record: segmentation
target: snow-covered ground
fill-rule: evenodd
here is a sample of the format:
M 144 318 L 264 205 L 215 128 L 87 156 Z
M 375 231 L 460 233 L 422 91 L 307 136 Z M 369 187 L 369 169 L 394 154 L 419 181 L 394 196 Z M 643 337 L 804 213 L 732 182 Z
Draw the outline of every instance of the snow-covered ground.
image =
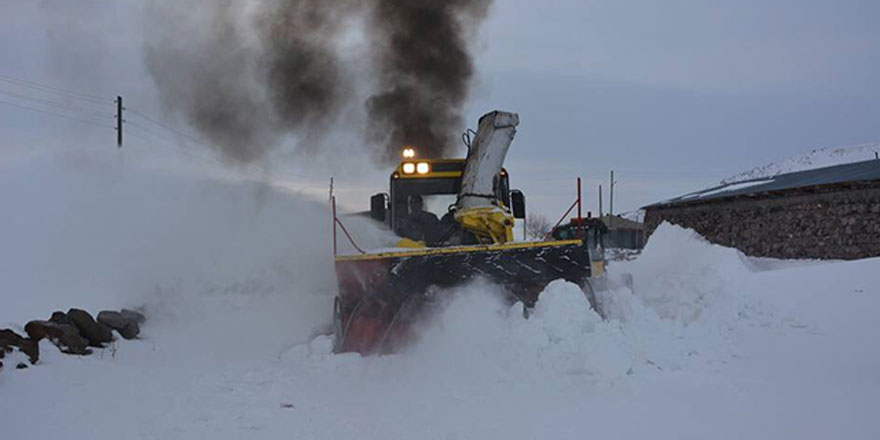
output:
M 26 370 L 0 370 L 0 430 L 4 438 L 330 438 L 635 438 L 880 438 L 880 350 L 874 340 L 880 329 L 880 259 L 846 262 L 778 262 L 748 259 L 733 250 L 706 243 L 688 230 L 661 225 L 638 260 L 609 265 L 610 274 L 633 273 L 634 286 L 600 294 L 607 321 L 592 313 L 577 287 L 560 281 L 547 287 L 532 317 L 525 321 L 518 309 L 503 306 L 493 285 L 475 284 L 450 293 L 451 302 L 410 351 L 392 356 L 331 355 L 329 337 L 312 335 L 328 321 L 334 285 L 324 204 L 270 185 L 164 171 L 83 151 L 0 164 L 0 242 L 0 326 L 17 326 L 73 305 L 91 309 L 145 306 L 149 317 L 139 341 L 122 341 L 89 357 L 69 357 L 42 342 L 42 363 Z M 366 245 L 383 245 L 381 234 L 364 224 L 352 226 Z
M 772 177 L 782 174 L 849 163 L 875 159 L 880 152 L 880 143 L 868 143 L 864 144 L 836 147 L 819 148 L 804 152 L 794 157 L 779 162 L 775 162 L 740 173 L 722 180 L 719 184 L 726 185 L 749 180 Z

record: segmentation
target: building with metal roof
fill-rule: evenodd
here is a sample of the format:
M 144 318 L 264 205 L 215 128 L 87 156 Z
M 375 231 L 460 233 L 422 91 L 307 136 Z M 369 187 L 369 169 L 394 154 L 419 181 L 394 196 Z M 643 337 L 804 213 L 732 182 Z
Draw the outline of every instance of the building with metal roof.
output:
M 639 222 L 617 215 L 605 214 L 602 218 L 604 225 L 608 228 L 603 237 L 603 245 L 607 248 L 634 249 L 632 250 L 642 249 L 645 244 L 645 236 L 644 223 Z
M 846 259 L 880 256 L 880 160 L 869 160 L 754 179 L 718 186 L 687 194 L 646 206 L 645 225 L 649 235 L 661 223 L 665 221 L 693 229 L 711 241 L 728 246 L 735 247 L 750 255 L 783 258 L 835 258 Z

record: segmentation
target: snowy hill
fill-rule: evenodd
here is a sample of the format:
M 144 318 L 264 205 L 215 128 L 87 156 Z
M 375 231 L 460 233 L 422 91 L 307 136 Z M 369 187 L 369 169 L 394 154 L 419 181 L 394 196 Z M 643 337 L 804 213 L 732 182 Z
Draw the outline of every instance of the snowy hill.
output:
M 748 180 L 771 177 L 781 174 L 867 160 L 875 159 L 880 152 L 880 142 L 838 147 L 821 148 L 802 153 L 792 158 L 772 163 L 723 179 L 720 184 L 725 185 Z
M 25 370 L 0 369 L 0 430 L 5 438 L 141 438 L 145 439 L 412 438 L 446 439 L 609 438 L 879 438 L 880 424 L 873 412 L 880 404 L 880 351 L 873 340 L 880 329 L 880 259 L 838 263 L 783 263 L 749 259 L 736 251 L 707 243 L 690 231 L 664 224 L 655 232 L 639 260 L 608 265 L 612 276 L 627 272 L 634 276 L 634 291 L 624 288 L 598 294 L 608 321 L 592 312 L 577 286 L 559 281 L 548 286 L 530 319 L 498 300 L 498 287 L 478 284 L 449 292 L 453 300 L 424 331 L 422 340 L 406 353 L 377 357 L 331 354 L 329 337 L 311 335 L 329 321 L 333 284 L 324 206 L 304 197 L 251 181 L 222 181 L 78 153 L 0 166 L 0 192 L 6 215 L 0 217 L 0 325 L 19 329 L 25 321 L 74 305 L 90 308 L 144 305 L 149 316 L 141 337 L 87 357 L 67 357 L 43 340 L 41 363 Z

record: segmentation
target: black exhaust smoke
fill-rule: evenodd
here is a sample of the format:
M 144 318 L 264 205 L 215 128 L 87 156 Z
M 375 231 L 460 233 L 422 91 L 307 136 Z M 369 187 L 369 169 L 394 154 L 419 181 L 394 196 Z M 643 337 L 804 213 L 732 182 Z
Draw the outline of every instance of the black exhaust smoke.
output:
M 455 135 L 462 127 L 461 109 L 466 100 L 474 70 L 467 40 L 485 16 L 491 0 L 194 0 L 177 1 L 155 0 L 148 3 L 144 58 L 166 108 L 182 113 L 190 123 L 228 159 L 246 163 L 260 158 L 291 133 L 313 148 L 320 144 L 321 138 L 355 95 L 352 74 L 346 71 L 338 49 L 341 35 L 352 18 L 366 12 L 365 38 L 371 46 L 366 55 L 378 78 L 377 89 L 366 101 L 368 126 L 366 138 L 375 150 L 376 161 L 394 161 L 403 145 L 417 145 L 422 156 L 439 156 L 455 145 Z
M 145 62 L 159 90 L 162 102 L 170 109 L 182 112 L 193 126 L 228 159 L 247 163 L 258 158 L 280 142 L 284 134 L 292 132 L 308 136 L 324 128 L 345 98 L 346 81 L 333 48 L 340 21 L 338 16 L 347 10 L 336 3 L 319 0 L 272 0 L 256 3 L 237 0 L 194 0 L 176 1 L 154 0 L 147 7 Z
M 379 77 L 379 91 L 369 98 L 366 105 L 371 125 L 368 131 L 368 139 L 385 146 L 383 160 L 394 160 L 403 145 L 415 145 L 421 157 L 441 157 L 456 144 L 456 134 L 461 130 L 463 120 L 461 112 L 467 98 L 474 70 L 468 42 L 475 28 L 486 15 L 491 0 L 375 0 L 370 19 L 374 29 L 374 57 Z

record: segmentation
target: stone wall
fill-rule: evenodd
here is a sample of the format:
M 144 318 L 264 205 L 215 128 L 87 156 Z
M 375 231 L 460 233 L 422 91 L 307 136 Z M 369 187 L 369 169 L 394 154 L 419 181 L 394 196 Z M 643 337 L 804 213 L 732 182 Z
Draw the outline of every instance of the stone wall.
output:
M 838 259 L 853 259 L 880 256 L 880 181 L 825 187 L 802 188 L 757 196 L 712 200 L 647 209 L 645 221 L 647 234 L 651 234 L 661 222 L 665 221 L 695 230 L 713 243 L 736 248 L 751 256 L 783 258 Z

